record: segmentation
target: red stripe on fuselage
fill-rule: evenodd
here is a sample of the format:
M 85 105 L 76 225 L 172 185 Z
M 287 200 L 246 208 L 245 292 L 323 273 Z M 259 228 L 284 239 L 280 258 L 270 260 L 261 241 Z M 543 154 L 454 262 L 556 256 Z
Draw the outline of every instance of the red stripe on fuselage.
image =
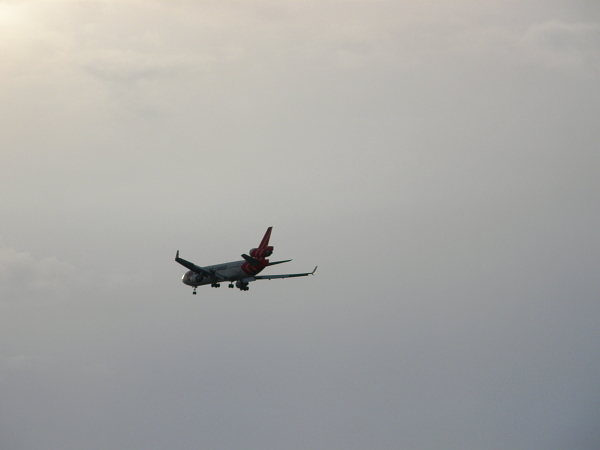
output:
M 260 265 L 256 266 L 253 266 L 247 262 L 246 262 L 241 266 L 241 270 L 245 273 L 250 276 L 253 276 L 257 274 L 263 270 L 268 264 L 268 260 L 260 260 Z

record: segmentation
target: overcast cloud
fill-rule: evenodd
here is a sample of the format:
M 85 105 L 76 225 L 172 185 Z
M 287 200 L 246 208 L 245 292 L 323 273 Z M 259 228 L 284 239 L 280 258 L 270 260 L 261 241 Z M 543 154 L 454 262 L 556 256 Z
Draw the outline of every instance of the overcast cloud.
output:
M 593 1 L 358 0 L 132 1 L 0 0 L 0 446 L 2 450 L 207 449 L 457 449 L 596 450 L 600 447 L 600 259 L 600 152 L 600 7 Z M 315 277 L 252 283 L 249 292 L 202 287 L 196 296 L 179 280 L 185 270 L 173 261 L 176 250 L 199 266 L 234 260 L 258 244 L 267 226 L 273 226 L 274 258 L 294 261 L 267 271 L 278 274 L 319 268 Z

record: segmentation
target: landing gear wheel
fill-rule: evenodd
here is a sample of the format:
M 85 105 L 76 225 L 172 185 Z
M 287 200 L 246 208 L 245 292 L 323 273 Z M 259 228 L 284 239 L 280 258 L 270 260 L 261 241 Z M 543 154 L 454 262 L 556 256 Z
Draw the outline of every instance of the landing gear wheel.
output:
M 234 284 L 232 283 L 231 283 L 227 286 L 230 288 L 234 288 Z
M 193 295 L 196 295 L 196 287 L 194 287 L 193 291 Z

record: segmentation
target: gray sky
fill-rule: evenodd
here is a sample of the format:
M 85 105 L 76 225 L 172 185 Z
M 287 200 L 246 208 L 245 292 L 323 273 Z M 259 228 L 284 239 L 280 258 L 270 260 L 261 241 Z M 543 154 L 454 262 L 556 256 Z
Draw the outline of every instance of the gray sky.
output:
M 0 1 L 0 446 L 3 450 L 206 449 L 452 449 L 597 450 L 600 446 L 600 260 L 600 152 L 600 6 L 593 1 L 429 0 L 66 1 Z M 173 261 L 175 250 L 201 266 L 232 260 L 258 244 L 267 226 L 273 226 L 274 259 L 294 259 L 293 263 L 268 269 L 271 274 L 319 269 L 313 278 L 253 283 L 249 292 L 203 287 L 195 297 L 179 280 L 185 270 Z

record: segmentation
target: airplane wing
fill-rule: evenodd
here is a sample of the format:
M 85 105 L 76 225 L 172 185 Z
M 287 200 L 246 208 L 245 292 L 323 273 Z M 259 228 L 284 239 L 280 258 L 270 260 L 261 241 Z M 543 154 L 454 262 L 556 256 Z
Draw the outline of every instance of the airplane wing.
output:
M 177 251 L 175 261 L 192 271 L 198 274 L 204 275 L 208 277 L 213 280 L 222 280 L 225 278 L 214 272 L 206 270 L 190 262 L 179 257 L 179 251 Z
M 256 280 L 262 280 L 266 279 L 267 280 L 283 278 L 298 277 L 312 275 L 316 272 L 317 266 L 312 272 L 308 273 L 287 274 L 275 275 L 257 275 L 253 277 Z

